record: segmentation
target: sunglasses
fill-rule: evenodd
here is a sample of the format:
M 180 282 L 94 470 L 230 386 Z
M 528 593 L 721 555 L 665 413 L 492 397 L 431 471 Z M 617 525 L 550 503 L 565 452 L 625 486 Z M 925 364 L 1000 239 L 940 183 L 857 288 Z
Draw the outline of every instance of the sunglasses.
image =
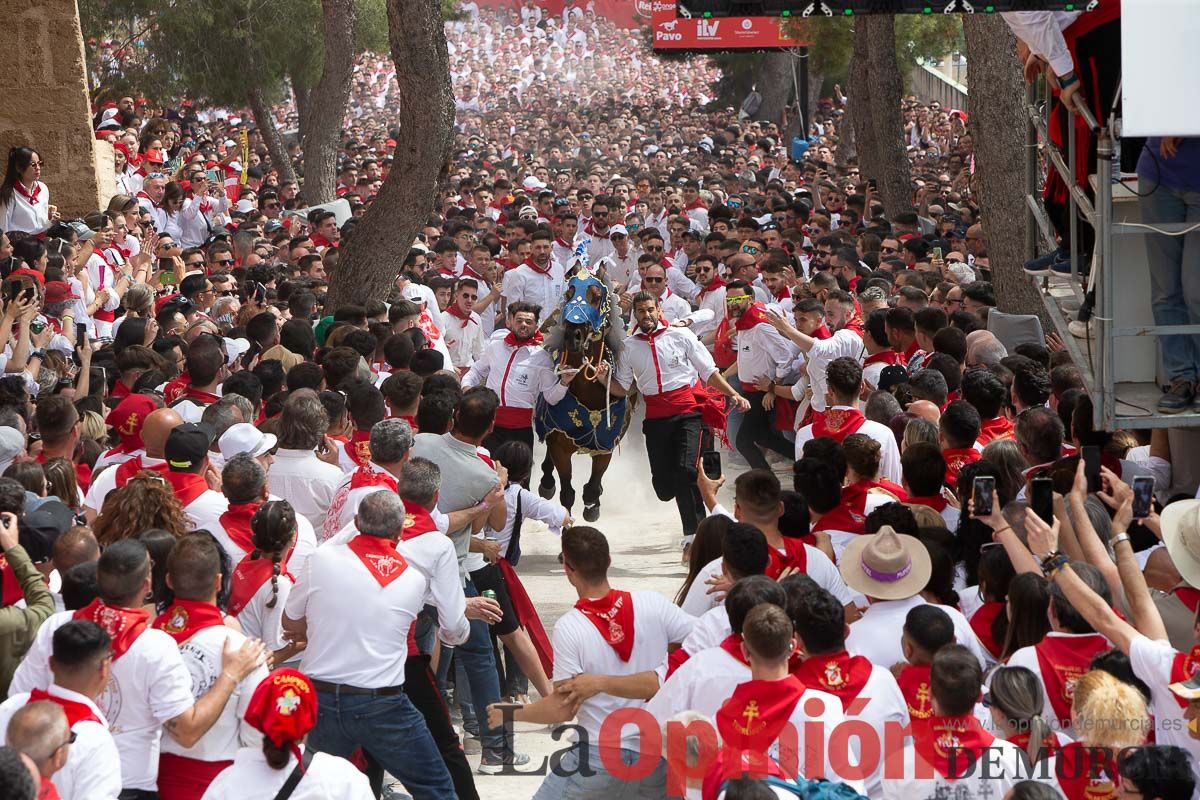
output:
M 236 262 L 232 259 L 221 259 L 214 262 L 216 264 L 222 266 L 227 266 L 232 265 Z
M 730 297 L 728 295 L 725 300 L 726 305 L 734 305 L 739 303 L 750 299 L 750 295 L 739 295 Z
M 657 246 L 648 246 L 644 249 L 648 252 L 656 253 L 660 253 L 664 252 L 664 246 L 661 245 Z
M 663 283 L 665 280 L 665 278 L 659 277 L 647 277 L 642 279 L 644 283 Z
M 887 247 L 881 247 L 881 253 L 896 253 L 899 251 L 895 248 Z
M 755 246 L 749 245 L 742 245 L 741 252 L 746 254 L 755 255 L 759 254 L 761 251 L 761 249 Z

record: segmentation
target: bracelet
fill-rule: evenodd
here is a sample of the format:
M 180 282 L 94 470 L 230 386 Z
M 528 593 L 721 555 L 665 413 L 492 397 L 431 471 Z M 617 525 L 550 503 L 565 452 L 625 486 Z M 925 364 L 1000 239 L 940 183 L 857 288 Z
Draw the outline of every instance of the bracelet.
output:
M 1042 560 L 1042 570 L 1045 577 L 1052 580 L 1069 562 L 1069 557 L 1057 550 Z
M 1058 80 L 1060 90 L 1067 88 L 1079 82 L 1078 76 L 1073 71 L 1066 76 L 1059 77 Z
M 1130 536 L 1126 532 L 1122 532 L 1115 535 L 1112 540 L 1111 544 L 1114 549 L 1119 544 L 1123 542 L 1130 542 Z
M 221 675 L 227 678 L 236 685 L 238 681 L 234 676 L 227 672 L 222 672 Z
M 997 529 L 993 531 L 993 539 L 1001 533 L 1008 530 L 1012 530 L 1011 525 L 1006 525 L 1001 528 Z

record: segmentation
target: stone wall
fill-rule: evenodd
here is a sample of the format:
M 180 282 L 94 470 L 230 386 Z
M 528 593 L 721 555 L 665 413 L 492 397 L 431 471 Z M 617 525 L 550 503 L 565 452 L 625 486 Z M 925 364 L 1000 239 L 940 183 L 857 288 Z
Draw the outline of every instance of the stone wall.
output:
M 95 141 L 91 123 L 84 51 L 76 0 L 0 0 L 0 17 L 8 21 L 7 67 L 0 71 L 0 172 L 4 169 L 10 147 L 26 144 L 38 150 L 43 162 L 42 180 L 50 189 L 50 201 L 64 217 L 76 217 L 101 207 L 114 192 L 111 145 Z

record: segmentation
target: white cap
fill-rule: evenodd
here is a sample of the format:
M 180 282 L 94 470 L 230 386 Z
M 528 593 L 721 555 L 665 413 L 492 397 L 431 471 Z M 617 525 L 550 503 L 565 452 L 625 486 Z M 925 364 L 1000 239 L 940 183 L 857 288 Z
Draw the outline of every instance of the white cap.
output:
M 628 231 L 624 225 L 617 224 L 610 227 L 609 232 L 610 237 L 613 235 L 623 235 L 628 236 Z
M 530 176 L 525 178 L 522 184 L 523 189 L 528 192 L 539 190 L 546 188 L 546 184 L 541 181 L 535 176 Z
M 408 300 L 420 303 L 426 303 L 426 298 L 423 292 L 420 284 L 414 283 L 410 283 L 403 289 L 403 296 Z
M 241 199 L 236 203 L 235 210 L 239 213 L 245 214 L 251 212 L 255 207 L 251 201 L 245 199 Z
M 236 360 L 246 353 L 250 348 L 250 344 L 247 339 L 237 338 L 238 339 L 225 338 L 224 340 L 226 347 L 227 365 L 232 366 Z
M 236 423 L 228 428 L 218 441 L 219 449 L 226 463 L 237 455 L 245 453 L 255 457 L 259 457 L 276 446 L 277 442 L 276 436 L 272 434 L 265 434 L 252 424 L 248 423 Z
M 538 213 L 536 209 L 532 206 L 525 206 L 518 213 L 518 219 L 537 219 Z
M 6 470 L 17 458 L 26 452 L 25 438 L 17 429 L 10 427 L 0 427 L 0 472 Z

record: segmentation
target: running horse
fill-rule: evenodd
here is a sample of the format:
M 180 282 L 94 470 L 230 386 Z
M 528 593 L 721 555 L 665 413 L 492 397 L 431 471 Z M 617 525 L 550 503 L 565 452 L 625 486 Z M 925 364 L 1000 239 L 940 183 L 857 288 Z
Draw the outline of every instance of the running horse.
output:
M 572 483 L 572 456 L 578 453 L 590 455 L 592 464 L 591 476 L 583 488 L 583 519 L 592 523 L 599 517 L 602 480 L 612 458 L 612 453 L 628 427 L 636 397 L 613 398 L 608 390 L 617 356 L 623 344 L 620 317 L 613 314 L 613 291 L 605 276 L 602 259 L 595 274 L 587 269 L 585 257 L 575 261 L 577 268 L 569 280 L 564 296 L 565 302 L 547 337 L 545 348 L 556 360 L 556 373 L 575 372 L 563 399 L 552 406 L 542 396 L 537 399 L 534 416 L 535 428 L 540 439 L 546 442 L 548 451 L 538 492 L 545 500 L 554 496 L 556 470 L 562 483 L 559 500 L 570 511 L 576 498 Z M 597 368 L 602 364 L 607 364 L 607 375 L 601 376 Z

